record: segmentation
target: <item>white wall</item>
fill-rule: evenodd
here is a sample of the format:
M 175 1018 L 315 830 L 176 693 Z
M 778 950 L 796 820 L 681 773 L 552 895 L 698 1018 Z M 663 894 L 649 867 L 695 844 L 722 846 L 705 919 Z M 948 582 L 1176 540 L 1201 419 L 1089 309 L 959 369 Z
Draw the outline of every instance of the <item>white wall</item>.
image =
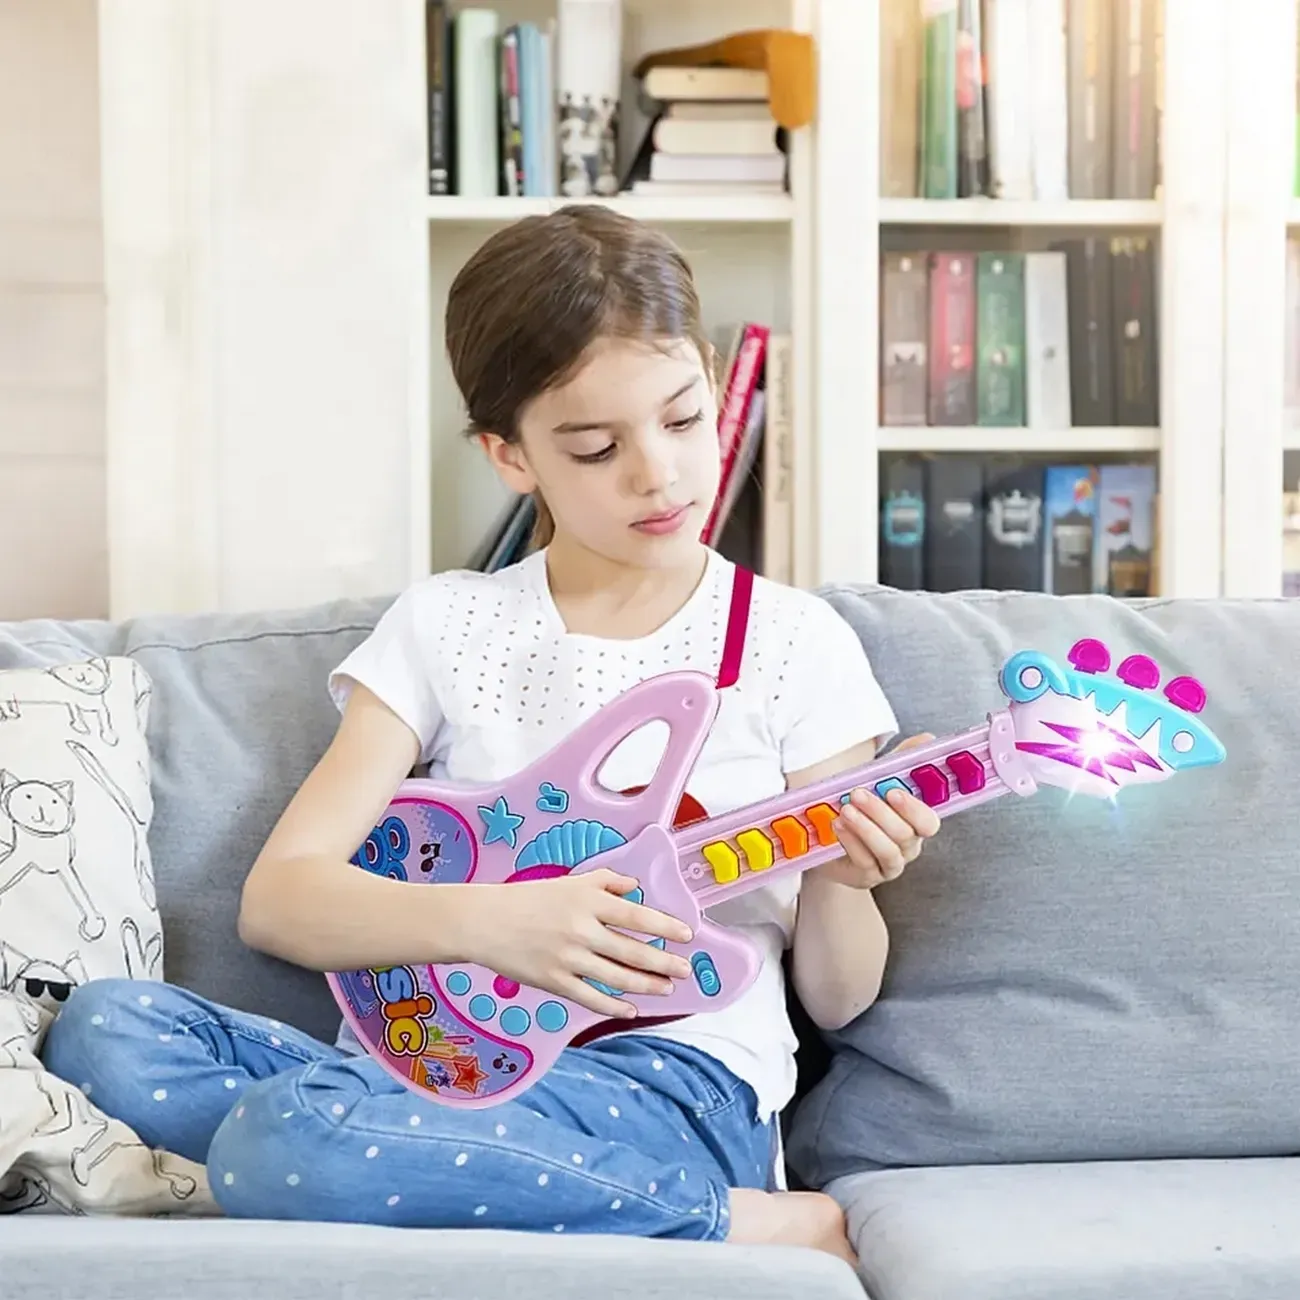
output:
M 428 247 L 422 0 L 100 0 L 105 274 L 108 291 L 107 407 L 111 613 L 267 608 L 349 594 L 394 593 L 428 564 L 428 473 L 411 471 L 414 448 L 427 448 Z
M 104 303 L 100 224 L 96 0 L 0 0 L 0 620 L 40 616 L 103 616 L 108 608 L 104 435 Z

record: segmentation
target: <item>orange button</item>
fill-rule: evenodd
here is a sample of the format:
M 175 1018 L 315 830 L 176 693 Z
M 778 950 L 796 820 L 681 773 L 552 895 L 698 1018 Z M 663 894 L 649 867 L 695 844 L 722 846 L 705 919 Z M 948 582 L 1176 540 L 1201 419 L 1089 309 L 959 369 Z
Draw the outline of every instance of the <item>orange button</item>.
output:
M 812 825 L 817 834 L 819 845 L 828 846 L 838 842 L 832 828 L 832 823 L 838 814 L 836 809 L 824 802 L 805 809 L 805 816 Z
M 783 854 L 787 859 L 800 856 L 807 852 L 809 842 L 807 830 L 798 819 L 792 816 L 784 816 L 771 823 L 771 828 L 780 841 Z

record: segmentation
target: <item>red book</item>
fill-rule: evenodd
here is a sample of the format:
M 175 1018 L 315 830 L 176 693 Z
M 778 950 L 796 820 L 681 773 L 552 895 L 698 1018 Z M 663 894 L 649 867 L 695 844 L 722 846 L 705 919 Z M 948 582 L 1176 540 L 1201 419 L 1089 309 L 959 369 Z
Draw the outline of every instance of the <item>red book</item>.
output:
M 725 521 L 721 514 L 722 503 L 727 499 L 730 480 L 735 472 L 751 405 L 763 370 L 770 329 L 762 325 L 747 323 L 742 327 L 727 375 L 719 408 L 718 425 L 721 465 L 719 488 L 701 536 L 706 545 L 714 545 Z
M 957 426 L 974 425 L 976 421 L 975 345 L 976 333 L 976 257 L 970 252 L 935 252 L 930 254 L 929 424 L 933 426 Z

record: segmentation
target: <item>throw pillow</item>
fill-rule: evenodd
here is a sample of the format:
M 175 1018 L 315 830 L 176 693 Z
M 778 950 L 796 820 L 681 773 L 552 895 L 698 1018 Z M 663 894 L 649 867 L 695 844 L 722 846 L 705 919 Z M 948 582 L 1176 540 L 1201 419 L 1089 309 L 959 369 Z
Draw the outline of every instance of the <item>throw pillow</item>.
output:
M 152 809 L 146 734 L 150 682 L 133 660 L 99 658 L 44 670 L 26 669 L 0 673 L 0 977 L 5 987 L 25 987 L 37 1001 L 61 1001 L 72 986 L 100 976 L 154 976 L 160 974 L 163 944 L 147 838 Z
M 150 1151 L 127 1126 L 101 1113 L 76 1086 L 45 1071 L 37 1055 L 45 1030 L 76 985 L 103 977 L 161 978 L 164 944 L 147 838 L 153 811 L 146 732 L 151 682 L 141 667 L 128 658 L 96 658 L 46 669 L 0 671 L 0 1113 L 5 1119 L 0 1137 L 0 1210 L 39 1209 L 105 1213 L 210 1212 L 211 1201 L 203 1168 L 169 1153 Z

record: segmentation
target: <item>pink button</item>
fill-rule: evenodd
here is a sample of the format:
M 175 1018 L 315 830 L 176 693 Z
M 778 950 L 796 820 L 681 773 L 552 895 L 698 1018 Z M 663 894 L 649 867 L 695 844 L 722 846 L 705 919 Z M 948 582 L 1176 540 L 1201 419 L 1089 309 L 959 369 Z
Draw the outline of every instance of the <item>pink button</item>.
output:
M 498 975 L 494 980 L 493 989 L 497 996 L 504 999 L 514 998 L 520 991 L 519 983 Z

